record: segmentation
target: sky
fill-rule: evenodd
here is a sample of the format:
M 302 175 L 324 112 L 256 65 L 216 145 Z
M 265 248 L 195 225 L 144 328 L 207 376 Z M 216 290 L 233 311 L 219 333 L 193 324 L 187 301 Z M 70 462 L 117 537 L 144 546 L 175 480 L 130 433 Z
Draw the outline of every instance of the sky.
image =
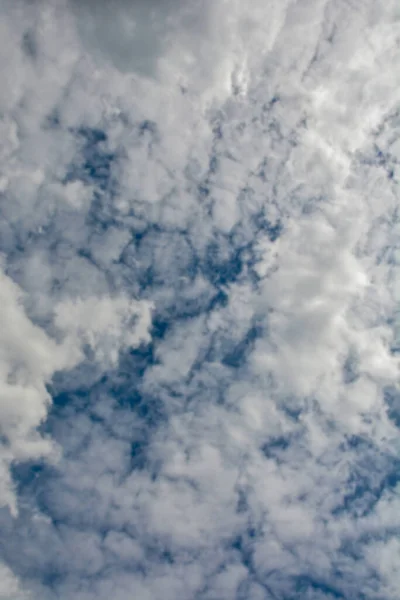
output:
M 0 600 L 397 600 L 400 587 L 400 306 L 400 7 L 394 0 L 0 0 Z

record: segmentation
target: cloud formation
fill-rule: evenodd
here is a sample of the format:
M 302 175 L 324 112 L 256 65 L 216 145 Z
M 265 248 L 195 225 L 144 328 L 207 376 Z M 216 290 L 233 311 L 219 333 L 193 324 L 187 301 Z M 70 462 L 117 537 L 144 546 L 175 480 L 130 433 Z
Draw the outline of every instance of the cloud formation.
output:
M 395 2 L 366 1 L 356 6 L 331 1 L 269 2 L 204 1 L 98 2 L 5 0 L 0 9 L 1 34 L 0 149 L 0 250 L 1 254 L 0 401 L 0 599 L 60 600 L 176 600 L 397 599 L 399 586 L 399 398 L 398 223 L 400 136 L 398 81 L 400 24 Z
M 260 2 L 255 2 L 254 10 L 245 9 L 238 0 L 217 0 L 151 0 L 119 1 L 117 7 L 111 2 L 90 0 L 82 2 L 71 0 L 71 7 L 76 19 L 77 30 L 83 44 L 96 60 L 98 65 L 111 64 L 119 71 L 162 81 L 170 85 L 174 82 L 204 93 L 206 87 L 211 87 L 213 93 L 228 94 L 231 90 L 231 86 L 245 84 L 247 61 L 263 34 L 262 48 L 268 48 L 272 43 L 286 4 L 272 2 L 268 9 Z M 246 47 L 251 39 L 251 51 Z

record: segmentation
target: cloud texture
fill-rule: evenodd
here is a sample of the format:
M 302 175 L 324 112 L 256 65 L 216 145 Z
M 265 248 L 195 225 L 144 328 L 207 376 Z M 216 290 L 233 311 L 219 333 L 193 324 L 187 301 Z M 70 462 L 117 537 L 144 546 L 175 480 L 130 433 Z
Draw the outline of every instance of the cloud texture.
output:
M 400 58 L 400 13 L 395 1 L 193 1 L 3 0 L 0 4 L 0 130 L 0 559 L 0 600 L 297 600 L 396 600 L 400 586 L 400 477 L 399 302 Z

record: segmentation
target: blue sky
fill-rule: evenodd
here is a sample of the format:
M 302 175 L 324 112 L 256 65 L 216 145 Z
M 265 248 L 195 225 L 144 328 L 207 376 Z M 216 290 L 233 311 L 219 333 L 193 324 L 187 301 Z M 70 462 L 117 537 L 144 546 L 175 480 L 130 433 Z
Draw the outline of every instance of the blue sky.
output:
M 291 1 L 183 0 L 122 1 L 4 0 L 0 7 L 1 72 L 0 103 L 0 600 L 397 600 L 400 587 L 400 421 L 398 300 L 400 139 L 399 98 L 400 14 L 395 2 L 365 0 L 356 5 L 330 0 Z

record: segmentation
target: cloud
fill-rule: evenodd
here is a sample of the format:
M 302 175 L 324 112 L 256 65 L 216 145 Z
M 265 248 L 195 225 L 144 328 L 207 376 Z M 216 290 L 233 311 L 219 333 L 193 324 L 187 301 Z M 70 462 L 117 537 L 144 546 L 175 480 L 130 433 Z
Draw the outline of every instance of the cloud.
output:
M 2 316 L 1 356 L 2 404 L 2 452 L 1 469 L 2 473 L 1 500 L 2 505 L 9 505 L 15 514 L 16 506 L 11 487 L 8 471 L 11 461 L 44 456 L 51 453 L 52 447 L 50 441 L 42 438 L 37 434 L 36 429 L 45 418 L 50 398 L 45 387 L 56 370 L 72 368 L 79 358 L 79 347 L 72 345 L 58 345 L 47 336 L 45 332 L 31 322 L 24 312 L 20 289 L 2 273 L 1 278 Z
M 150 340 L 148 331 L 151 323 L 151 317 L 149 307 L 122 297 L 114 299 L 108 298 L 92 298 L 65 301 L 56 307 L 55 325 L 69 336 L 71 345 L 88 345 L 93 352 L 95 360 L 103 364 L 116 365 L 118 358 L 118 352 L 127 348 L 135 347 Z
M 8 568 L 3 565 L 0 566 L 1 581 L 0 588 L 0 597 L 3 600 L 22 600 L 27 597 L 21 590 L 16 579 L 12 573 Z
M 399 25 L 394 3 L 365 1 L 360 7 L 329 2 L 182 2 L 81 2 L 58 0 L 34 3 L 4 2 L 1 9 L 3 56 L 1 98 L 0 249 L 2 254 L 0 351 L 1 399 L 0 557 L 3 598 L 29 597 L 33 600 L 151 599 L 248 600 L 300 598 L 311 600 L 363 597 L 369 600 L 396 599 L 399 515 L 398 404 L 398 47 Z
M 256 23 L 250 12 L 242 21 L 243 10 L 239 2 L 231 2 L 228 11 L 225 1 L 212 2 L 208 0 L 196 1 L 173 0 L 119 1 L 117 12 L 112 4 L 104 1 L 80 2 L 72 0 L 71 6 L 76 16 L 78 30 L 84 45 L 100 65 L 107 62 L 122 72 L 152 78 L 179 81 L 183 86 L 199 90 L 206 85 L 221 93 L 229 93 L 232 85 L 241 85 L 244 74 L 246 54 L 243 35 L 248 35 L 256 29 Z M 273 6 L 273 13 L 280 12 Z M 260 11 L 260 6 L 256 5 L 256 10 Z

